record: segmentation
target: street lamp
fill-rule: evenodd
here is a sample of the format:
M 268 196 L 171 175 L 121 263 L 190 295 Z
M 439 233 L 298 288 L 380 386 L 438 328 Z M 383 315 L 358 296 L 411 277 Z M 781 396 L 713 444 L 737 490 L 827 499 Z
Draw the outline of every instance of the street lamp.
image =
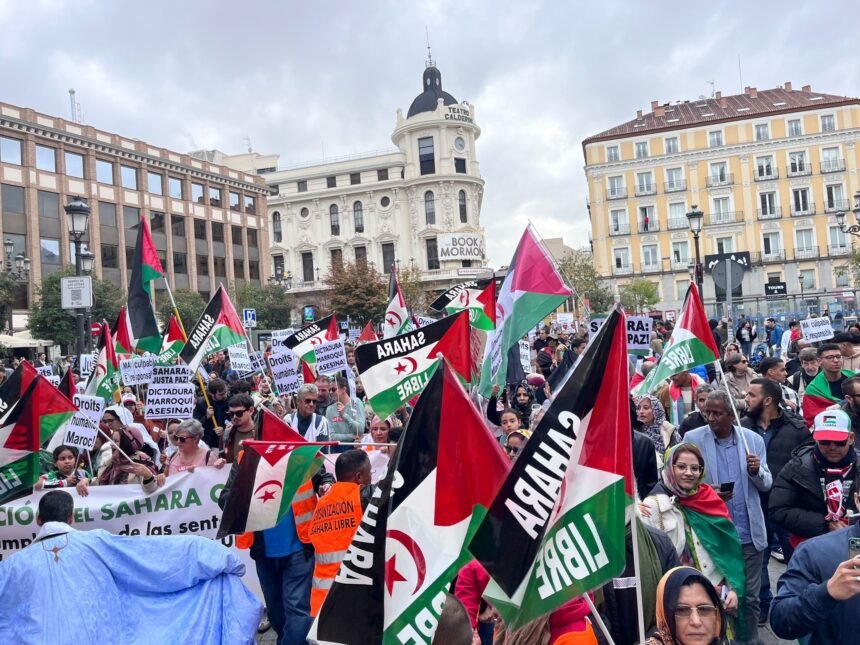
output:
M 14 256 L 15 244 L 11 239 L 7 238 L 3 244 L 5 256 L 5 271 L 17 284 L 25 284 L 29 282 L 29 278 L 31 259 L 20 253 Z M 13 316 L 13 310 L 10 306 L 8 323 L 10 336 L 14 333 Z
M 838 226 L 843 233 L 849 234 L 860 238 L 860 190 L 854 194 L 854 208 L 851 210 L 855 217 L 855 222 L 853 225 L 845 226 L 845 213 L 842 211 L 835 213 L 835 218 Z
M 288 291 L 292 288 L 292 272 L 288 271 L 284 274 L 283 267 L 279 265 L 275 269 L 275 275 L 269 278 L 270 284 L 281 286 Z
M 87 352 L 92 352 L 93 347 L 92 324 L 92 312 L 90 307 L 85 308 L 85 347 Z M 92 274 L 94 266 L 95 255 L 88 250 L 81 252 L 81 262 L 83 274 L 88 276 Z
M 695 260 L 695 280 L 699 292 L 700 298 L 704 299 L 702 292 L 703 280 L 703 273 L 700 261 L 700 255 L 699 238 L 702 228 L 704 213 L 698 209 L 698 205 L 692 205 L 692 210 L 686 214 L 692 234 L 694 238 Z
M 86 234 L 88 222 L 91 211 L 90 207 L 80 197 L 76 197 L 64 207 L 67 217 L 67 223 L 69 235 L 73 242 L 75 250 L 75 275 L 79 277 L 83 273 L 82 241 L 82 237 Z M 76 312 L 76 347 L 80 366 L 81 356 L 84 352 L 85 342 L 84 320 L 85 312 L 79 308 Z M 93 262 L 90 262 L 90 270 Z

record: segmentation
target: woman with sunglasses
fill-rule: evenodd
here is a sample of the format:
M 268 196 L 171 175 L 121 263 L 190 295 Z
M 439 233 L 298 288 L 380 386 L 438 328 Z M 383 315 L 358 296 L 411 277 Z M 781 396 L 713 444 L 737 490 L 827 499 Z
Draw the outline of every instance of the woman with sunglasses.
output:
M 168 476 L 185 471 L 193 472 L 196 467 L 210 465 L 221 467 L 226 463 L 224 459 L 217 457 L 217 451 L 211 450 L 201 441 L 204 431 L 201 423 L 195 419 L 189 419 L 178 424 L 175 431 L 175 438 L 178 449 L 169 459 L 166 465 L 164 475 Z
M 725 381 L 729 392 L 734 400 L 735 406 L 739 414 L 746 410 L 746 395 L 749 389 L 752 379 L 756 376 L 749 367 L 748 360 L 744 355 L 738 353 L 729 355 L 725 360 Z
M 525 432 L 515 431 L 507 435 L 504 447 L 506 453 L 511 461 L 512 462 L 516 461 L 524 446 L 528 439 Z

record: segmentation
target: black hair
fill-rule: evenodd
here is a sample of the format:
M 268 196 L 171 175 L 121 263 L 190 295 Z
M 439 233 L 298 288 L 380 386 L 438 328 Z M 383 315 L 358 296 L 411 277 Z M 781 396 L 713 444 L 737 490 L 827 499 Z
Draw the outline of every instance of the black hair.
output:
M 389 431 L 388 439 L 389 443 L 397 443 L 401 436 L 403 431 L 402 427 L 392 427 Z
M 253 399 L 248 393 L 239 393 L 232 395 L 228 401 L 228 407 L 242 407 L 246 409 L 251 409 L 255 407 Z
M 769 378 L 755 378 L 750 381 L 750 385 L 760 385 L 761 387 L 763 397 L 769 397 L 773 399 L 773 403 L 778 406 L 783 402 L 782 388 L 777 382 Z
M 860 344 L 860 335 L 854 332 L 841 332 L 834 337 L 833 340 L 834 343 L 849 343 L 853 345 Z
M 516 410 L 509 407 L 504 408 L 499 414 L 499 419 L 506 414 L 512 414 L 516 416 L 518 422 L 522 421 L 520 413 Z
M 213 395 L 220 392 L 228 390 L 227 382 L 219 378 L 213 378 L 208 382 L 207 388 L 208 392 Z
M 67 522 L 71 519 L 74 512 L 74 501 L 72 496 L 68 492 L 60 490 L 51 490 L 40 499 L 38 507 L 38 516 L 43 524 L 47 522 Z
M 838 344 L 831 342 L 829 343 L 822 343 L 818 348 L 817 353 L 820 358 L 826 351 L 840 351 Z
M 357 449 L 350 449 L 340 454 L 335 463 L 335 476 L 338 481 L 347 481 L 353 478 L 369 461 L 369 457 L 365 451 Z
M 783 363 L 783 359 L 776 357 L 769 356 L 762 359 L 759 364 L 758 369 L 759 373 L 764 376 L 770 369 L 777 366 L 778 364 Z
M 860 383 L 860 376 L 855 376 L 846 379 L 842 381 L 841 385 L 841 389 L 843 396 L 853 395 L 853 389 L 856 384 Z
M 79 453 L 78 449 L 72 446 L 66 445 L 60 445 L 54 449 L 52 454 L 53 458 L 53 462 L 56 462 L 62 453 L 67 450 L 72 452 L 73 456 L 77 459 Z
M 238 379 L 231 384 L 229 388 L 230 390 L 230 395 L 234 396 L 238 394 L 250 394 L 253 388 L 251 383 L 245 379 Z
M 349 383 L 347 378 L 343 376 L 336 376 L 334 380 L 338 389 L 349 390 Z
M 583 338 L 577 338 L 572 341 L 571 342 L 571 347 L 575 349 L 587 344 L 587 340 Z

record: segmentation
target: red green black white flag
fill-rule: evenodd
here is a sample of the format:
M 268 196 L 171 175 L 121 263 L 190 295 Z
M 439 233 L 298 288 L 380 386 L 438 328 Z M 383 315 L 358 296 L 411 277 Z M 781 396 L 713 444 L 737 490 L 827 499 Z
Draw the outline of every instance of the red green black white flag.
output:
M 392 264 L 389 276 L 388 299 L 388 303 L 383 322 L 382 329 L 382 335 L 383 339 L 387 339 L 411 330 L 413 325 L 398 281 L 396 267 Z
M 159 352 L 161 347 L 161 336 L 153 308 L 151 282 L 164 277 L 164 271 L 153 242 L 145 216 L 141 215 L 139 223 L 138 233 L 129 283 L 128 304 L 128 315 L 134 339 L 135 349 L 140 352 L 146 351 L 155 354 Z
M 316 365 L 315 347 L 320 344 L 339 339 L 339 333 L 336 316 L 332 314 L 308 325 L 284 340 L 284 346 L 294 351 L 302 360 L 310 365 Z
M 470 315 L 470 322 L 473 327 L 487 331 L 495 329 L 496 317 L 496 286 L 495 277 L 469 281 L 455 286 L 445 292 L 430 305 L 430 309 L 441 312 L 454 313 L 464 310 L 468 310 Z
M 219 284 L 218 288 L 200 318 L 188 334 L 188 339 L 179 356 L 188 366 L 192 372 L 196 372 L 202 360 L 210 354 L 244 342 L 246 338 L 245 331 L 241 320 L 223 284 Z

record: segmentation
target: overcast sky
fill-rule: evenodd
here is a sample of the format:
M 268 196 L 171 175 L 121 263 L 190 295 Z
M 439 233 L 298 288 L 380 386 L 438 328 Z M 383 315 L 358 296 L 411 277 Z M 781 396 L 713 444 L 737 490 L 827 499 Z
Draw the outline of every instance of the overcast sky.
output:
M 426 53 L 425 25 L 446 91 L 475 105 L 482 134 L 476 151 L 486 185 L 482 213 L 491 265 L 507 264 L 525 224 L 531 219 L 543 237 L 562 236 L 570 247 L 587 246 L 588 226 L 581 140 L 633 117 L 637 109 L 650 110 L 650 100 L 671 101 L 710 95 L 712 87 L 728 95 L 742 91 L 737 61 L 740 56 L 744 84 L 766 89 L 788 81 L 832 94 L 860 95 L 858 40 L 859 1 L 671 3 L 635 1 L 567 2 L 437 1 L 318 2 L 197 0 L 132 2 L 80 0 L 0 0 L 0 100 L 54 115 L 69 116 L 68 88 L 76 88 L 84 123 L 179 151 L 214 147 L 229 153 L 244 152 L 247 136 L 256 152 L 281 154 L 281 165 L 389 148 L 397 107 L 405 110 L 420 91 Z

